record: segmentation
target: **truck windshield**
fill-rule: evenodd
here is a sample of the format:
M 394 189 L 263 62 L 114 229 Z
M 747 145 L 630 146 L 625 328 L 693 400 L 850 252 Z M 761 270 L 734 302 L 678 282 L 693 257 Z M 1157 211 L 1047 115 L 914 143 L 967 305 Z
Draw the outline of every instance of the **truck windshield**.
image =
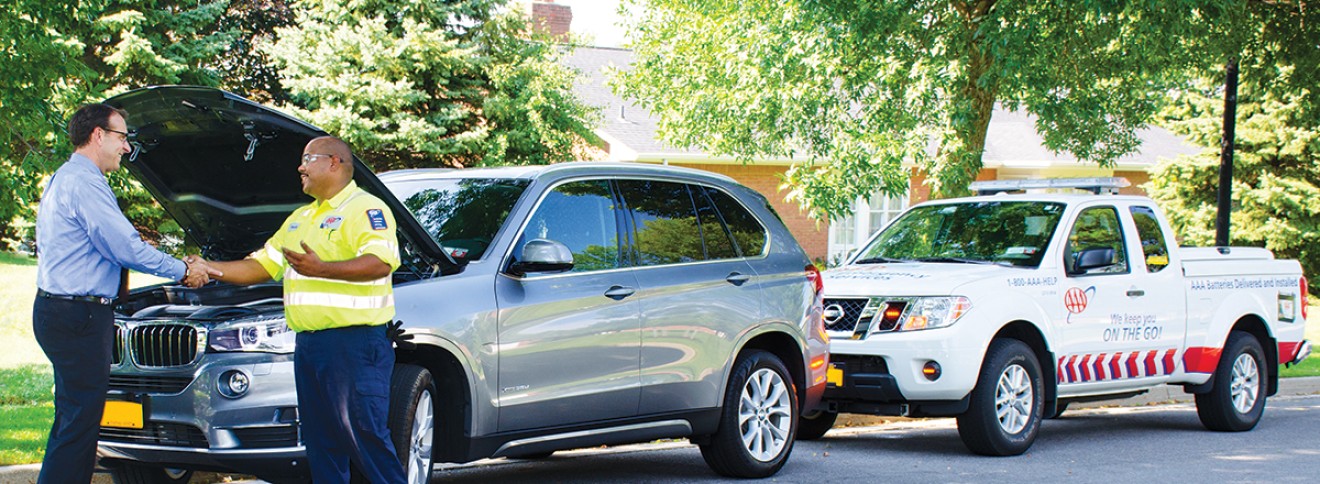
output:
M 988 263 L 1023 267 L 1038 267 L 1065 207 L 1057 203 L 1033 202 L 988 201 L 914 207 L 896 220 L 866 246 L 854 263 L 858 264 L 896 262 Z
M 434 178 L 421 180 L 413 179 L 386 184 L 389 188 L 412 214 L 435 242 L 441 246 L 451 257 L 460 262 L 480 259 L 484 256 L 496 234 L 504 224 L 513 207 L 529 184 L 528 180 L 518 179 Z

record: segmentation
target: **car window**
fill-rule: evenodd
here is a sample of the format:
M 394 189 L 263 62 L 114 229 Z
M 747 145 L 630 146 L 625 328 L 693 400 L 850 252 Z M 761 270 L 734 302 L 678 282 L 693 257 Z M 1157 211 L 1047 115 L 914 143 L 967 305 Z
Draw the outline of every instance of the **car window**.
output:
M 689 186 L 689 190 L 693 197 L 697 210 L 702 237 L 705 244 L 707 259 L 720 259 L 737 258 L 738 254 L 730 235 L 706 191 L 699 186 Z
M 1109 265 L 1088 270 L 1084 274 L 1111 274 L 1128 272 L 1127 258 L 1117 210 L 1112 207 L 1093 207 L 1084 210 L 1079 214 L 1069 235 L 1065 257 L 1066 267 L 1073 268 L 1082 251 L 1098 249 L 1113 249 Z
M 701 261 L 706 259 L 701 229 L 690 192 L 686 184 L 671 182 L 644 180 L 622 180 L 618 182 L 620 193 L 632 216 L 636 249 L 638 253 L 638 265 L 645 266 Z
M 548 239 L 564 244 L 573 254 L 573 272 L 612 269 L 620 266 L 618 235 L 616 223 L 615 205 L 608 182 L 603 179 L 565 183 L 556 187 L 543 198 L 523 230 L 514 249 L 514 259 L 521 256 L 523 247 L 529 239 Z
M 1148 272 L 1161 272 L 1169 263 L 1169 251 L 1162 231 L 1153 210 L 1149 207 L 1134 206 L 1130 209 L 1141 242 L 1143 254 Z
M 528 180 L 506 179 L 423 179 L 389 184 L 389 188 L 413 215 L 430 237 L 456 260 L 474 260 L 484 257 L 492 240 L 506 221 L 510 212 L 528 185 Z
M 768 238 L 766 230 L 756 218 L 740 203 L 727 193 L 711 187 L 705 187 L 705 190 L 732 234 L 735 243 L 743 256 L 752 257 L 758 256 L 764 253 Z

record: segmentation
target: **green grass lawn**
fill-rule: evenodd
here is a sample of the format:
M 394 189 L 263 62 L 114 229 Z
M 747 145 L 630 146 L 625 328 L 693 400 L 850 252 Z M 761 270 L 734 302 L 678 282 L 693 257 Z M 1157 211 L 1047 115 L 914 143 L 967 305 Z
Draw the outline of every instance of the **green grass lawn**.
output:
M 33 336 L 31 316 L 37 273 L 36 260 L 29 257 L 0 252 L 0 341 L 4 341 L 4 350 L 0 352 L 0 465 L 25 464 L 39 462 L 44 454 L 44 446 L 53 418 L 53 376 L 49 363 Z M 129 284 L 136 287 L 164 282 L 162 278 L 132 272 Z

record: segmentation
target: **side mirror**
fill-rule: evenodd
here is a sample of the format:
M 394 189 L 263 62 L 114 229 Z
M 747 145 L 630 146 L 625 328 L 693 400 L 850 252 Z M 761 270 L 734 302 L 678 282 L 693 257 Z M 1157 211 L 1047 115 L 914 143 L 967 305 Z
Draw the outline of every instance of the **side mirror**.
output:
M 522 276 L 528 273 L 539 272 L 553 272 L 566 271 L 572 269 L 574 264 L 572 252 L 562 243 L 547 239 L 532 239 L 525 244 L 518 260 L 512 263 L 509 268 L 509 272 L 514 275 Z
M 1085 273 L 1091 269 L 1109 266 L 1113 264 L 1115 253 L 1114 248 L 1090 248 L 1085 249 L 1078 253 L 1070 271 L 1071 274 L 1081 274 Z

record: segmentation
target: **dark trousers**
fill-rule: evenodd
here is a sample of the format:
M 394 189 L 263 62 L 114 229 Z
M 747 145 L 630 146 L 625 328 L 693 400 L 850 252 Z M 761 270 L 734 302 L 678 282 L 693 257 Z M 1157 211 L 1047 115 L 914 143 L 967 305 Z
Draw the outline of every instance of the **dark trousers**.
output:
M 33 310 L 33 328 L 36 339 L 53 366 L 55 386 L 55 415 L 37 483 L 85 483 L 91 480 L 96 460 L 97 440 L 107 392 L 114 330 L 112 309 L 108 306 L 93 303 L 60 300 L 36 297 Z
M 371 482 L 379 484 L 404 483 L 404 471 L 391 440 L 388 423 L 390 381 L 395 357 L 384 325 L 338 328 L 297 334 L 294 363 L 302 435 L 313 480 L 317 484 L 349 482 L 349 463 Z

